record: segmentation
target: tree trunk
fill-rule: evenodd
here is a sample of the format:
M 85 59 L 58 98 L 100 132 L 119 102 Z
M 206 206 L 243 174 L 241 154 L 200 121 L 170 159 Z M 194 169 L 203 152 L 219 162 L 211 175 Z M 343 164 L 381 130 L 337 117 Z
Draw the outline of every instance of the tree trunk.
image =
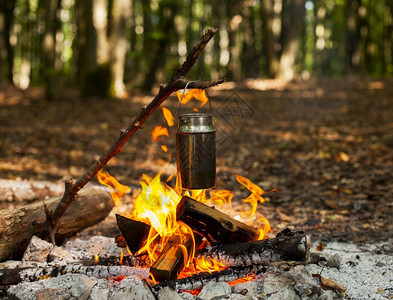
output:
M 149 63 L 149 67 L 142 86 L 142 90 L 149 91 L 155 82 L 157 73 L 161 66 L 165 66 L 166 50 L 167 47 L 170 42 L 170 37 L 173 33 L 174 23 L 174 17 L 176 14 L 179 5 L 172 1 L 161 1 L 159 5 L 160 18 L 156 30 L 158 34 L 157 47 L 153 50 L 149 49 L 149 51 L 154 51 L 153 55 Z
M 53 100 L 55 97 L 58 90 L 55 83 L 56 79 L 55 68 L 56 40 L 55 25 L 56 13 L 57 7 L 54 6 L 56 3 L 50 0 L 40 0 L 40 15 L 43 15 L 43 19 L 45 27 L 42 37 L 42 55 L 42 74 L 44 82 L 46 98 L 49 100 Z
M 280 67 L 278 77 L 286 81 L 291 81 L 294 77 L 294 67 L 299 46 L 299 39 L 304 20 L 305 6 L 305 0 L 289 0 L 287 1 L 283 1 L 282 16 L 282 30 L 281 41 L 282 49 L 280 59 Z
M 347 0 L 347 5 L 346 9 L 347 17 L 347 40 L 346 44 L 347 62 L 348 66 L 353 70 L 358 70 L 360 66 L 360 37 L 359 18 L 358 11 L 360 4 L 359 0 Z
M 278 53 L 275 49 L 275 45 L 277 41 L 277 32 L 274 31 L 274 14 L 275 16 L 274 8 L 274 4 L 275 0 L 261 0 L 262 25 L 263 42 L 263 46 L 266 57 L 267 63 L 267 72 L 268 76 L 273 78 L 277 76 L 279 71 L 279 57 Z
M 110 41 L 110 62 L 111 60 L 110 69 L 111 80 L 110 87 L 110 96 L 118 98 L 123 98 L 127 96 L 127 92 L 124 83 L 124 71 L 127 48 L 126 27 L 127 19 L 129 19 L 131 15 L 131 0 L 114 0 L 112 5 Z
M 109 57 L 107 37 L 107 24 L 108 18 L 106 1 L 101 0 L 76 1 L 78 20 L 78 44 L 79 48 L 78 65 L 78 73 L 81 95 L 87 97 L 95 96 L 104 97 L 108 97 L 110 79 L 109 64 Z
M 2 0 L 0 6 L 0 73 L 0 84 L 6 83 L 7 84 L 13 84 L 13 70 L 14 52 L 14 48 L 10 42 L 10 33 L 11 29 L 14 19 L 14 10 L 16 1 L 10 0 Z

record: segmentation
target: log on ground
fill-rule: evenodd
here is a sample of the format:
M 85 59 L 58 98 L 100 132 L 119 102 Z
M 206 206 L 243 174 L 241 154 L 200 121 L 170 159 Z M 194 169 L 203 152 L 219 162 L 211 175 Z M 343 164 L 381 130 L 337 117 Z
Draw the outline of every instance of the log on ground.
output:
M 39 235 L 42 231 L 46 223 L 46 217 L 43 202 L 38 200 L 37 202 L 17 208 L 12 208 L 0 211 L 0 261 L 11 259 L 17 259 L 22 256 L 30 240 L 33 235 Z M 56 237 L 57 242 L 63 241 L 79 232 L 85 228 L 98 223 L 104 219 L 109 213 L 113 207 L 113 201 L 108 193 L 101 188 L 92 186 L 79 192 L 75 200 L 70 206 L 60 224 Z M 60 200 L 61 196 L 46 199 L 45 202 L 50 212 L 54 209 Z

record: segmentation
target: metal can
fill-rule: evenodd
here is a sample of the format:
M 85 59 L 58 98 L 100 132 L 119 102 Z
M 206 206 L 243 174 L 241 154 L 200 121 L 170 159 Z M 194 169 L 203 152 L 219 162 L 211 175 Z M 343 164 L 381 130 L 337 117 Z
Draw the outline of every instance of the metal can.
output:
M 216 131 L 212 124 L 212 113 L 188 113 L 179 115 L 178 120 L 178 126 L 176 132 L 176 151 L 177 171 L 181 181 L 182 187 L 188 189 L 207 189 L 215 186 L 216 182 Z

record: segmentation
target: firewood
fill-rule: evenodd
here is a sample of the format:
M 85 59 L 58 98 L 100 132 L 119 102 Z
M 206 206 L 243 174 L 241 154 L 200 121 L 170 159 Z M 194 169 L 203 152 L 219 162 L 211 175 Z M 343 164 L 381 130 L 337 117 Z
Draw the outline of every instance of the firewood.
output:
M 151 273 L 157 281 L 163 281 L 175 279 L 185 266 L 184 261 L 184 254 L 182 248 L 183 245 L 187 250 L 189 254 L 192 246 L 192 235 L 186 234 L 182 237 L 186 240 L 182 242 L 180 237 L 178 235 L 174 235 L 169 239 L 164 248 L 157 259 L 151 267 L 150 270 Z
M 247 225 L 217 210 L 213 207 L 208 206 L 191 198 L 184 196 L 179 203 L 177 207 L 177 219 L 184 222 L 199 234 L 207 238 L 210 243 L 214 245 L 217 244 L 227 244 L 247 242 L 256 240 L 259 235 L 258 231 Z
M 116 214 L 116 218 L 117 224 L 125 240 L 130 251 L 134 254 L 142 247 L 145 241 L 148 236 L 151 226 L 141 222 Z
M 85 266 L 78 264 L 65 264 L 59 265 L 56 264 L 52 265 L 35 267 L 29 267 L 9 269 L 0 269 L 0 285 L 4 286 L 17 284 L 21 282 L 31 282 L 40 280 L 44 278 L 54 277 L 66 274 L 84 274 L 89 276 L 93 276 L 97 278 L 107 278 L 121 276 L 136 276 L 147 279 L 149 275 L 149 268 L 147 267 L 121 265 L 107 266 L 103 265 L 89 266 Z
M 300 231 L 292 231 L 289 229 L 285 229 L 277 234 L 275 238 L 266 239 L 262 240 L 236 244 L 221 245 L 214 247 L 205 254 L 207 256 L 217 260 L 227 266 L 234 267 L 254 265 L 268 265 L 275 262 L 290 261 L 305 262 L 308 258 L 310 245 L 304 232 Z
M 28 243 L 33 235 L 39 235 L 42 231 L 46 222 L 46 217 L 42 200 L 37 202 L 17 208 L 12 208 L 0 211 L 0 261 L 19 258 L 23 255 Z M 90 187 L 80 192 L 61 221 L 56 238 L 58 242 L 74 235 L 83 229 L 98 223 L 108 215 L 113 206 L 113 201 L 108 192 L 96 187 Z M 54 197 L 44 201 L 50 211 L 55 209 L 61 197 Z

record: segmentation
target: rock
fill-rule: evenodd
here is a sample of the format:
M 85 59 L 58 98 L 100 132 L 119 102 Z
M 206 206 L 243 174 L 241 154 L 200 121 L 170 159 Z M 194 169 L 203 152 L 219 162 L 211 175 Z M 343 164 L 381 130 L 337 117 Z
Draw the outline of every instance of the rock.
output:
M 60 247 L 56 246 L 52 248 L 48 256 L 48 261 L 52 262 L 53 261 L 58 261 L 62 260 L 67 261 L 72 259 L 72 258 L 69 252 Z
M 208 282 L 203 288 L 198 296 L 198 298 L 199 298 L 203 300 L 210 300 L 217 297 L 222 297 L 227 296 L 231 294 L 231 289 L 228 283 L 224 282 Z
M 158 299 L 161 300 L 165 300 L 169 299 L 174 300 L 182 300 L 182 299 L 177 292 L 172 289 L 168 287 L 164 287 L 166 288 L 161 289 L 157 294 Z
M 271 295 L 272 296 L 268 299 L 271 300 L 300 300 L 300 297 L 296 294 L 295 290 L 291 287 L 287 286 L 279 291 Z
M 312 277 L 304 267 L 303 265 L 299 265 L 292 268 L 287 273 L 292 279 L 295 283 L 294 287 L 297 292 L 297 294 L 302 296 L 305 295 L 311 300 L 315 298 L 316 299 L 322 294 L 322 290 L 320 286 L 314 281 Z
M 39 238 L 35 236 L 33 236 L 30 241 L 24 254 L 22 260 L 22 262 L 30 262 L 28 261 L 40 262 L 42 263 L 47 261 L 49 254 L 54 245 L 50 243 Z
M 55 289 L 49 288 L 51 289 L 46 289 L 37 291 L 35 294 L 37 300 L 67 300 L 71 298 L 70 294 L 64 289 Z
M 61 299 L 74 299 L 87 300 L 90 294 L 90 292 L 95 283 L 92 279 L 85 275 L 79 274 L 67 274 L 65 275 L 47 279 L 36 282 L 29 282 L 21 283 L 8 289 L 9 300 L 37 300 L 37 295 L 43 299 L 58 299 L 49 297 L 58 294 Z M 43 291 L 50 289 L 53 291 L 44 292 Z M 68 294 L 69 298 L 65 298 Z
M 232 295 L 236 294 L 240 294 L 245 296 L 249 296 L 253 298 L 258 298 L 262 293 L 263 295 L 263 282 L 262 278 L 256 278 L 256 280 L 254 281 L 250 281 L 238 284 L 231 287 L 232 291 Z
M 310 255 L 310 263 L 321 265 L 326 265 L 324 266 L 340 269 L 341 261 L 341 257 L 336 253 L 333 255 L 325 253 L 313 252 Z
M 114 289 L 114 284 L 110 281 L 106 279 L 97 279 L 97 282 L 91 290 L 89 300 L 104 300 L 111 299 L 109 298 Z
M 341 297 L 335 293 L 335 292 L 331 290 L 326 290 L 328 291 L 324 291 L 322 295 L 317 299 L 320 300 L 338 300 L 343 298 Z
M 9 260 L 1 263 L 0 264 L 0 269 L 14 269 L 19 267 L 21 263 L 21 261 Z
M 136 300 L 155 300 L 154 296 L 146 282 L 134 276 L 130 276 L 122 281 L 119 286 L 119 287 L 114 290 L 113 295 L 110 299 L 113 300 L 127 300 L 131 299 Z
M 266 295 L 274 294 L 284 289 L 289 286 L 292 287 L 294 286 L 295 282 L 282 271 L 270 271 L 265 274 L 262 293 Z

